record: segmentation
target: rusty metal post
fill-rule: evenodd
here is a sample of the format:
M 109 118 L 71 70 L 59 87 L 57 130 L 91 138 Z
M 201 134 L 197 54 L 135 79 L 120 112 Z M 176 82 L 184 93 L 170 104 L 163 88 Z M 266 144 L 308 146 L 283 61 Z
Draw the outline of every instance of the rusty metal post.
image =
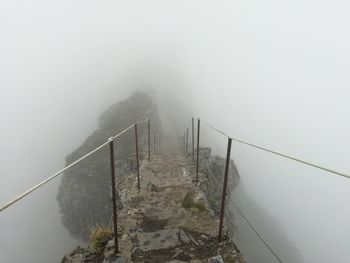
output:
M 138 188 L 139 192 L 140 190 L 140 185 L 139 170 L 139 163 L 138 142 L 137 126 L 137 124 L 136 122 L 134 126 L 135 128 L 135 138 L 136 154 L 136 158 L 137 172 Z
M 226 197 L 227 191 L 228 174 L 229 170 L 230 159 L 231 149 L 232 139 L 230 138 L 228 138 L 228 142 L 227 151 L 225 168 L 224 177 L 224 182 L 223 189 L 221 206 L 220 221 L 219 229 L 218 242 L 221 242 L 222 238 L 222 232 L 224 216 L 225 204 Z
M 158 138 L 158 147 L 160 153 L 161 150 L 161 136 L 159 133 Z
M 198 118 L 197 136 L 197 153 L 196 168 L 196 183 L 198 183 L 198 178 L 199 162 L 199 149 L 200 133 L 200 119 Z
M 185 137 L 185 133 L 184 131 L 183 138 L 183 152 L 185 152 L 185 146 L 186 148 L 185 143 L 185 139 L 186 141 Z
M 186 154 L 188 151 L 188 138 L 189 130 L 187 127 L 186 134 Z
M 150 161 L 150 150 L 151 152 L 150 147 L 151 147 L 150 144 L 150 119 L 148 119 L 148 161 Z
M 194 161 L 195 160 L 194 157 L 195 156 L 194 149 L 195 148 L 194 145 L 194 119 L 192 116 L 192 160 Z
M 115 172 L 114 153 L 114 143 L 113 138 L 110 138 L 109 147 L 110 145 L 110 153 L 111 173 L 111 177 L 112 191 L 112 195 L 113 217 L 114 233 L 115 253 L 116 255 L 119 251 L 118 247 L 118 243 L 117 230 L 118 230 L 117 225 L 117 213 L 116 194 L 116 187 Z
M 181 135 L 181 152 L 185 151 L 184 150 L 184 137 L 185 136 Z
M 154 152 L 156 152 L 156 133 L 154 133 Z

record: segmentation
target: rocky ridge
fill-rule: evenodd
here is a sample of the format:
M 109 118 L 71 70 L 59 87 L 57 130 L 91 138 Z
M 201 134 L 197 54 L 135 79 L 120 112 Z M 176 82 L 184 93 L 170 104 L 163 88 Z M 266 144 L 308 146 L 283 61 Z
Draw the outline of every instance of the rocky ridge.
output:
M 217 236 L 219 223 L 217 217 L 217 203 L 220 198 L 218 194 L 222 192 L 221 176 L 223 178 L 223 159 L 218 157 L 211 157 L 209 148 L 201 149 L 201 167 L 199 175 L 200 181 L 197 185 L 194 181 L 195 175 L 195 167 L 190 157 L 185 155 L 160 153 L 153 155 L 151 161 L 143 160 L 140 168 L 141 182 L 141 192 L 137 188 L 136 175 L 133 170 L 123 176 L 118 177 L 117 186 L 120 206 L 118 216 L 119 255 L 114 255 L 114 242 L 110 234 L 98 249 L 84 248 L 78 248 L 70 254 L 65 256 L 61 263 L 92 262 L 147 262 L 152 263 L 169 262 L 191 262 L 195 263 L 214 262 L 244 262 L 244 259 L 235 245 L 227 235 L 229 228 L 225 227 L 225 236 L 223 241 L 218 245 Z M 231 188 L 237 184 L 239 179 L 235 173 L 235 169 L 233 165 L 230 172 Z
M 88 241 L 91 230 L 95 225 L 100 225 L 107 224 L 111 214 L 112 210 L 110 199 L 111 188 L 110 183 L 110 164 L 108 147 L 105 147 L 69 170 L 63 175 L 57 198 L 62 216 L 62 223 L 74 237 L 83 241 Z M 110 137 L 118 133 L 133 124 L 133 122 L 150 118 L 151 122 L 152 132 L 160 129 L 160 121 L 158 115 L 157 108 L 151 97 L 145 93 L 141 92 L 136 92 L 129 98 L 113 105 L 101 115 L 98 122 L 100 127 L 88 137 L 84 143 L 73 152 L 66 157 L 66 161 L 67 165 L 71 163 L 106 141 Z M 132 129 L 123 135 L 116 143 L 116 168 L 117 176 L 122 176 L 131 172 L 135 167 L 135 163 L 134 159 L 129 157 L 135 150 L 134 130 Z M 145 151 L 147 142 L 147 122 L 142 124 L 138 125 L 139 148 L 141 152 Z

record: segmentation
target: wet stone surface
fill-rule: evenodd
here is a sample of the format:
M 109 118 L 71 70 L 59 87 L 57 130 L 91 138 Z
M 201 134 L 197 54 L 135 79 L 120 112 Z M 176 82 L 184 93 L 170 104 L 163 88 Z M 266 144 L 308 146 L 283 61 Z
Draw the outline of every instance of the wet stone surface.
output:
M 168 154 L 152 155 L 152 161 L 143 160 L 140 168 L 141 192 L 137 188 L 136 174 L 128 174 L 118 187 L 118 194 L 123 195 L 123 207 L 118 213 L 118 224 L 119 258 L 114 256 L 114 241 L 110 240 L 100 252 L 92 252 L 87 249 L 80 250 L 70 256 L 79 256 L 79 262 L 115 262 L 119 263 L 130 262 L 145 262 L 153 263 L 170 262 L 174 263 L 187 262 L 198 263 L 245 262 L 236 246 L 225 236 L 223 241 L 218 245 L 217 238 L 219 223 L 201 186 L 206 180 L 206 173 L 199 173 L 200 182 L 198 185 L 192 182 L 195 176 L 194 164 L 191 159 L 182 155 Z M 62 263 L 74 262 L 67 259 Z M 96 256 L 92 259 L 91 254 Z

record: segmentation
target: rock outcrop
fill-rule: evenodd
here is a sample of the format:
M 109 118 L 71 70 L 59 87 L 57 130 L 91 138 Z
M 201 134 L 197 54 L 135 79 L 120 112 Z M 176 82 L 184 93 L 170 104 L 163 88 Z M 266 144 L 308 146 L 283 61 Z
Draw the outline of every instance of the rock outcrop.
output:
M 195 165 L 190 158 L 183 155 L 158 153 L 152 156 L 151 161 L 143 160 L 140 168 L 141 182 L 141 190 L 138 191 L 134 173 L 124 176 L 117 185 L 119 194 L 125 206 L 118 213 L 118 233 L 119 253 L 115 255 L 113 235 L 103 241 L 101 246 L 86 249 L 78 248 L 63 259 L 62 263 L 73 263 L 75 259 L 88 263 L 99 262 L 103 263 L 112 262 L 178 263 L 182 262 L 203 263 L 225 262 L 238 263 L 245 262 L 238 249 L 225 233 L 223 241 L 219 243 L 217 238 L 219 225 L 217 218 L 208 201 L 208 197 L 202 189 L 202 185 L 207 183 L 207 168 L 201 169 L 199 175 L 199 184 L 195 180 Z M 216 171 L 212 166 L 215 162 L 215 157 L 212 162 L 207 165 Z
M 105 147 L 69 170 L 64 175 L 62 179 L 57 198 L 62 216 L 62 223 L 74 237 L 83 240 L 88 240 L 90 233 L 90 229 L 96 225 L 102 225 L 107 224 L 112 212 L 110 197 L 110 163 L 108 147 Z M 65 158 L 68 165 L 104 142 L 110 137 L 115 135 L 131 125 L 136 121 L 142 120 L 150 118 L 152 130 L 159 130 L 160 122 L 158 115 L 157 108 L 150 96 L 141 92 L 137 92 L 126 100 L 113 105 L 100 116 L 99 121 L 99 127 L 92 135 L 88 137 L 84 143 Z M 115 143 L 116 167 L 117 176 L 128 173 L 135 168 L 135 164 L 134 159 L 128 157 L 135 152 L 135 143 L 134 130 L 132 129 L 126 133 Z M 141 153 L 147 149 L 147 122 L 138 125 L 139 148 Z
M 201 185 L 202 190 L 205 192 L 207 197 L 208 197 L 208 201 L 216 216 L 219 216 L 221 208 L 221 202 L 223 189 L 224 173 L 226 159 L 219 156 L 212 156 L 211 152 L 211 148 L 204 147 L 200 149 L 200 161 L 199 168 L 201 172 L 205 175 L 205 179 Z M 233 212 L 230 205 L 231 195 L 234 189 L 239 184 L 240 178 L 237 168 L 233 160 L 230 160 L 228 179 L 226 202 L 225 211 L 226 225 L 228 229 L 228 232 L 232 238 L 233 237 L 235 229 Z

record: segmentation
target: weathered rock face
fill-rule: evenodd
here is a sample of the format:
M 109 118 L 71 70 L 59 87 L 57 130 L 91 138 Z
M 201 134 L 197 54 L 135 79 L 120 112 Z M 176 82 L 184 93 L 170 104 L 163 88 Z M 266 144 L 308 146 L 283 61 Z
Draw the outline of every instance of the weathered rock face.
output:
M 58 192 L 57 198 L 62 216 L 62 223 L 70 232 L 75 237 L 82 240 L 87 240 L 90 233 L 90 228 L 96 225 L 104 225 L 108 223 L 112 212 L 110 197 L 111 180 L 110 177 L 110 160 L 108 147 L 105 147 L 69 170 L 64 175 Z M 160 122 L 156 106 L 147 94 L 141 92 L 137 92 L 126 100 L 113 105 L 100 116 L 99 121 L 99 128 L 90 135 L 80 147 L 66 157 L 66 161 L 67 165 L 71 163 L 104 142 L 110 137 L 115 135 L 131 125 L 136 121 L 143 120 L 150 117 L 152 130 L 159 130 Z M 135 139 L 134 130 L 132 129 L 120 137 L 115 143 L 116 169 L 117 177 L 129 172 L 135 168 L 135 162 L 129 156 L 135 152 Z M 139 151 L 146 151 L 147 147 L 147 122 L 138 125 Z
M 124 208 L 118 211 L 118 252 L 115 256 L 114 242 L 112 233 L 108 238 L 99 238 L 98 246 L 89 246 L 85 249 L 77 249 L 63 258 L 62 263 L 73 263 L 75 258 L 83 262 L 95 263 L 130 262 L 159 263 L 172 263 L 189 262 L 196 263 L 207 262 L 218 263 L 222 262 L 241 263 L 246 262 L 235 245 L 225 234 L 220 244 L 217 239 L 219 223 L 208 202 L 208 198 L 200 187 L 207 181 L 207 175 L 202 168 L 199 173 L 199 185 L 195 181 L 195 164 L 192 159 L 181 154 L 171 154 L 160 152 L 151 155 L 151 161 L 143 160 L 140 167 L 141 187 L 139 192 L 135 179 L 135 174 L 126 175 L 119 185 L 119 192 L 126 192 L 123 198 Z M 90 244 L 97 244 L 95 236 Z
M 225 164 L 226 160 L 224 158 L 217 156 L 211 156 L 211 148 L 200 148 L 200 163 L 199 165 L 200 171 L 206 174 L 206 180 L 201 186 L 203 190 L 206 194 L 209 200 L 208 200 L 211 207 L 217 216 L 219 216 L 221 208 L 221 202 L 223 189 L 224 175 Z M 228 176 L 228 180 L 226 201 L 225 212 L 226 224 L 230 231 L 228 232 L 232 235 L 235 227 L 233 221 L 233 214 L 229 206 L 231 194 L 234 188 L 238 186 L 240 178 L 237 168 L 232 160 L 230 160 L 230 167 Z

